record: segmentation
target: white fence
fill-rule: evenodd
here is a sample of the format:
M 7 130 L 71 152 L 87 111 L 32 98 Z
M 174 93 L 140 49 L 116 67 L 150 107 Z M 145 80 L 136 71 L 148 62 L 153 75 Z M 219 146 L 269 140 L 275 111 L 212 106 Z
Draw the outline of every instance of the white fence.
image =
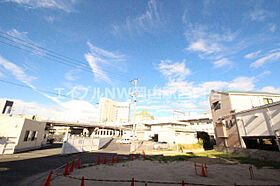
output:
M 68 154 L 82 152 L 97 150 L 101 149 L 104 146 L 109 143 L 112 139 L 112 137 L 97 138 L 87 137 L 72 136 L 65 140 L 62 147 L 61 155 L 62 154 Z

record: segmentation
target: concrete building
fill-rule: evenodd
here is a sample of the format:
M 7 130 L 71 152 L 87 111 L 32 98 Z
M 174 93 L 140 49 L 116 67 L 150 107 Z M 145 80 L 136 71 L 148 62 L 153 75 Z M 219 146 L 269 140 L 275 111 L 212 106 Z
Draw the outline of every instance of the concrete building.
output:
M 241 143 L 240 143 L 238 131 L 236 123 L 236 118 L 234 114 L 235 113 L 250 109 L 267 104 L 274 103 L 272 102 L 280 101 L 280 94 L 261 92 L 256 92 L 234 91 L 218 91 L 212 90 L 209 96 L 214 127 L 215 128 L 216 142 L 218 146 L 231 147 L 241 147 Z M 222 118 L 227 115 L 230 116 L 225 119 Z
M 12 154 L 16 152 L 26 151 L 27 150 L 39 148 L 47 143 L 47 139 L 48 131 L 46 126 L 46 122 L 39 121 L 26 118 L 26 117 L 2 114 L 0 116 L 0 154 Z
M 110 122 L 112 122 L 125 123 L 130 121 L 130 103 L 126 102 L 119 102 L 106 98 L 101 98 L 99 101 L 99 121 L 103 123 Z
M 200 132 L 204 132 L 208 133 L 209 136 L 215 136 L 214 127 L 212 119 L 212 116 L 209 111 L 204 113 L 197 114 L 193 114 L 185 115 L 180 117 L 176 117 L 179 122 L 185 122 L 189 124 L 186 127 L 187 130 L 191 131 Z

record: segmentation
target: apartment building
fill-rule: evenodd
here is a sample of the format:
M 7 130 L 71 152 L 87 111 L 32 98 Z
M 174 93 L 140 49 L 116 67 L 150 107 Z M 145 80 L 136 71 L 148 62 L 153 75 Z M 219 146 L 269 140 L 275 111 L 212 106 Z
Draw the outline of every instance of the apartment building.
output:
M 217 146 L 232 147 L 242 147 L 238 131 L 237 124 L 236 126 L 237 121 L 234 113 L 237 113 L 246 110 L 254 108 L 260 106 L 273 103 L 279 101 L 280 101 L 280 94 L 263 92 L 234 91 L 228 91 L 212 90 L 209 96 L 209 101 L 211 106 L 211 110 L 213 122 L 214 126 Z M 229 116 L 225 118 L 224 116 Z
M 99 121 L 103 123 L 110 122 L 108 123 L 112 122 L 125 123 L 130 121 L 130 103 L 126 102 L 119 102 L 106 98 L 101 98 L 99 101 Z

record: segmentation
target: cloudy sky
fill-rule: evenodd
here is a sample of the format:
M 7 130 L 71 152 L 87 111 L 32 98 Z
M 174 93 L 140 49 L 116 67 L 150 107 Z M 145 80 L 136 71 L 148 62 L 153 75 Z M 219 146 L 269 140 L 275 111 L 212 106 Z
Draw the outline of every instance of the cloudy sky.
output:
M 71 110 L 81 108 L 82 112 L 87 108 L 92 110 L 97 107 L 99 98 L 105 96 L 118 101 L 131 101 L 130 93 L 133 86 L 129 81 L 138 78 L 138 111 L 145 109 L 157 116 L 171 116 L 174 109 L 187 112 L 201 112 L 209 109 L 208 94 L 213 89 L 255 91 L 280 92 L 279 77 L 280 61 L 280 1 L 273 0 L 269 1 L 203 1 L 191 0 L 159 1 L 155 0 L 143 1 L 122 0 L 118 1 L 44 0 L 0 0 L 0 97 L 17 99 L 50 107 L 55 106 Z M 59 92 L 61 96 L 53 94 Z

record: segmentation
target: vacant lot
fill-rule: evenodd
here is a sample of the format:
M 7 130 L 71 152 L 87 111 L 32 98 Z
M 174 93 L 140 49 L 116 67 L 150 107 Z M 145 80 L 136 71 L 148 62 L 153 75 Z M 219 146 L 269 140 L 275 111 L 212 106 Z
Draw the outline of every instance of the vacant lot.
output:
M 135 180 L 154 181 L 164 181 L 181 182 L 182 179 L 186 183 L 207 184 L 234 185 L 234 183 L 241 184 L 279 184 L 280 170 L 276 167 L 272 168 L 270 164 L 272 162 L 267 162 L 261 163 L 261 161 L 246 159 L 246 161 L 240 157 L 219 153 L 212 151 L 211 152 L 195 154 L 191 154 L 176 156 L 150 156 L 145 160 L 126 161 L 119 163 L 92 166 L 74 171 L 71 175 L 77 179 L 61 176 L 53 176 L 51 183 L 53 185 L 79 185 L 81 181 L 79 180 L 83 175 L 85 178 L 119 180 L 131 180 L 133 177 Z M 194 162 L 206 163 L 208 168 L 208 177 L 203 177 L 195 174 Z M 129 183 L 120 183 L 85 180 L 86 185 L 129 185 Z M 35 183 L 31 184 L 33 178 L 31 178 L 25 182 L 26 185 L 42 185 L 42 184 L 47 176 L 46 172 L 39 180 L 38 176 Z M 254 178 L 250 180 L 249 166 L 253 163 Z M 135 185 L 144 185 L 144 183 L 135 183 Z M 198 168 L 198 173 L 201 174 L 201 168 Z M 147 185 L 162 185 L 160 184 L 149 184 Z M 59 170 L 59 174 L 63 172 L 63 170 Z

